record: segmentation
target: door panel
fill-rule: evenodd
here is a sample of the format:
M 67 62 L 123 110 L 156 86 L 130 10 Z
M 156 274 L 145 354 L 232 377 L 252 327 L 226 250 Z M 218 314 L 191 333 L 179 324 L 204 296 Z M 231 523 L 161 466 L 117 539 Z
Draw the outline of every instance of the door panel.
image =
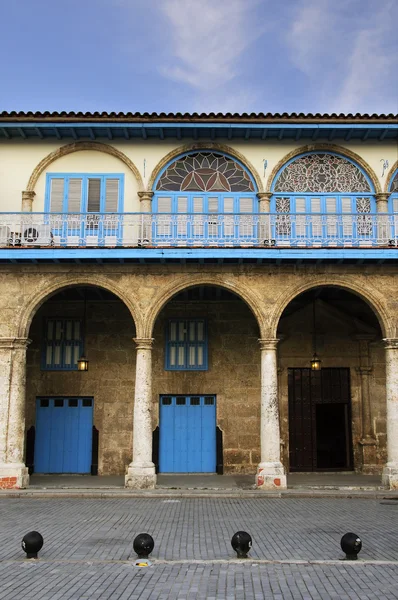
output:
M 38 398 L 36 406 L 35 473 L 90 473 L 91 467 L 93 408 L 93 398 Z
M 342 470 L 352 469 L 352 449 L 350 415 L 351 414 L 349 368 L 328 368 L 318 371 L 290 368 L 288 372 L 289 398 L 289 455 L 291 471 Z
M 159 452 L 159 472 L 179 472 L 183 473 L 196 472 L 215 472 L 216 468 L 216 405 L 214 396 L 161 396 L 160 401 L 160 429 Z

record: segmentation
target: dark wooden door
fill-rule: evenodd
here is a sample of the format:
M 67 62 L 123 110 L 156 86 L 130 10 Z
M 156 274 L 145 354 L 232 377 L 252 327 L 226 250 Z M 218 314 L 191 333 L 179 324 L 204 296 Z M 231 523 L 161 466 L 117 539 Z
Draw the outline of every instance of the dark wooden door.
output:
M 289 449 L 290 471 L 348 470 L 352 468 L 351 417 L 349 368 L 326 368 L 316 372 L 310 369 L 290 368 L 288 372 L 289 406 Z

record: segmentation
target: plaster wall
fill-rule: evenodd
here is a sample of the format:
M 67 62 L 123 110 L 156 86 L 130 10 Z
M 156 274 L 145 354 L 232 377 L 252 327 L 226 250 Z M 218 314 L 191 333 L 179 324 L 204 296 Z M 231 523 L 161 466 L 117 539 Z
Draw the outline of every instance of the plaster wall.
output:
M 190 302 L 170 301 L 161 312 L 154 327 L 152 430 L 159 424 L 159 397 L 163 394 L 215 394 L 217 399 L 217 424 L 223 432 L 224 468 L 226 473 L 253 473 L 260 460 L 260 351 L 258 342 L 259 332 L 255 318 L 243 301 L 238 299 L 225 301 Z M 72 316 L 79 318 L 82 314 L 82 303 L 59 303 L 53 300 L 42 305 L 34 318 L 30 332 L 32 342 L 27 353 L 27 428 L 35 424 L 35 398 L 42 396 L 94 396 L 94 424 L 100 433 L 99 474 L 123 474 L 131 458 L 135 371 L 134 326 L 129 312 L 120 301 L 88 303 L 88 312 L 86 353 L 90 360 L 89 372 L 85 373 L 58 371 L 42 371 L 40 365 L 43 318 L 47 317 Z M 328 318 L 318 344 L 323 367 L 349 367 L 351 380 L 352 418 L 352 433 L 355 469 L 359 470 L 363 466 L 360 442 L 362 435 L 361 382 L 356 369 L 360 365 L 358 343 L 353 339 L 351 329 Z M 289 367 L 308 368 L 312 351 L 311 322 L 309 314 L 296 314 L 281 321 L 283 332 L 278 351 L 279 379 L 279 399 L 283 465 L 289 466 L 289 428 L 287 375 Z M 173 317 L 188 318 L 202 317 L 207 319 L 209 336 L 209 368 L 204 372 L 165 371 L 165 329 L 168 319 Z M 386 459 L 385 368 L 384 352 L 379 341 L 379 335 L 377 331 L 370 346 L 370 394 L 372 406 L 372 421 L 377 442 L 376 465 L 380 470 Z
M 21 192 L 26 189 L 30 176 L 40 161 L 52 152 L 66 145 L 66 143 L 42 141 L 21 141 L 0 141 L 0 212 L 12 211 L 19 212 L 21 208 Z M 133 175 L 121 160 L 102 152 L 85 150 L 59 159 L 47 167 L 46 172 L 62 171 L 79 172 L 122 172 L 126 173 L 125 211 L 135 210 L 137 183 Z M 270 174 L 279 161 L 292 151 L 307 145 L 304 143 L 279 140 L 265 141 L 243 141 L 223 140 L 221 144 L 240 152 L 254 167 L 265 190 L 269 180 Z M 166 141 L 111 141 L 108 145 L 120 150 L 132 161 L 138 170 L 146 188 L 152 172 L 161 160 L 177 149 L 185 149 L 199 142 L 184 140 L 184 144 Z M 387 174 L 382 178 L 382 166 L 381 159 L 387 159 L 392 166 L 398 158 L 396 144 L 392 142 L 345 142 L 341 143 L 337 140 L 336 145 L 356 153 L 374 170 L 382 190 Z M 45 172 L 40 177 L 35 188 L 36 196 L 33 210 L 39 212 L 43 206 Z M 217 149 L 217 143 L 208 141 L 199 145 Z M 264 160 L 269 161 L 264 174 Z M 315 141 L 311 146 L 315 149 L 317 145 Z

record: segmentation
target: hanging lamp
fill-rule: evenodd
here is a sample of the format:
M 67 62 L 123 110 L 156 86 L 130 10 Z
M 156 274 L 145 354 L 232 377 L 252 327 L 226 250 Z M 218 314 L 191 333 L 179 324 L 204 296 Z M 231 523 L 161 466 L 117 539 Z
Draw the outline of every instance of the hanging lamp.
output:
M 84 349 L 86 337 L 86 327 L 87 305 L 87 288 L 84 288 L 84 303 L 83 326 L 83 336 L 82 353 L 80 357 L 77 362 L 77 367 L 78 371 L 88 371 L 89 366 L 89 362 L 85 355 Z

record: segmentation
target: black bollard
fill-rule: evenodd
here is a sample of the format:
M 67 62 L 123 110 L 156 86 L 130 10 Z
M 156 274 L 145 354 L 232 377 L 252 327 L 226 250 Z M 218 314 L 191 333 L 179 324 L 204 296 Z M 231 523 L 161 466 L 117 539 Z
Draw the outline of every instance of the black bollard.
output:
M 154 546 L 154 540 L 149 534 L 145 533 L 140 533 L 142 534 L 137 535 L 133 542 L 133 548 L 139 558 L 146 559 L 153 550 Z
M 26 553 L 26 558 L 31 559 L 31 558 L 36 559 L 38 558 L 38 553 L 41 549 L 43 545 L 44 541 L 42 536 L 39 532 L 35 531 L 31 531 L 24 536 L 21 543 L 22 548 Z
M 231 540 L 231 544 L 236 553 L 238 558 L 247 558 L 247 554 L 250 550 L 252 546 L 252 540 L 251 535 L 244 531 L 238 531 L 233 535 Z
M 357 560 L 357 556 L 360 551 L 362 547 L 362 542 L 360 538 L 354 533 L 348 531 L 341 539 L 341 547 L 343 551 L 346 555 L 346 560 Z

